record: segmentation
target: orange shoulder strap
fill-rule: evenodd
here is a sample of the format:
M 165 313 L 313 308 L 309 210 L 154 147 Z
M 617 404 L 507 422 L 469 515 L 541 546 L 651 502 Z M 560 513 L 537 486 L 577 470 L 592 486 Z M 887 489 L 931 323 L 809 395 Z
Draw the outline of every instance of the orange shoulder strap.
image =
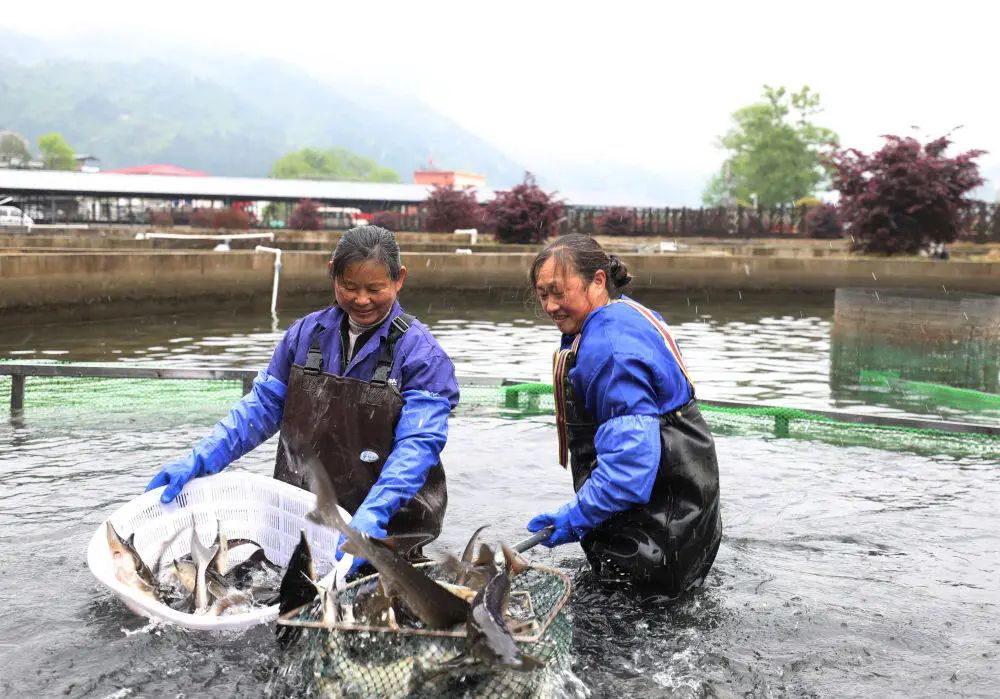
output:
M 693 393 L 694 389 L 694 385 L 689 375 L 679 349 L 676 344 L 666 324 L 655 316 L 651 311 L 640 304 L 628 299 L 616 299 L 611 303 L 621 303 L 626 305 L 638 312 L 651 323 L 661 336 L 670 353 L 674 358 L 685 377 L 691 387 Z

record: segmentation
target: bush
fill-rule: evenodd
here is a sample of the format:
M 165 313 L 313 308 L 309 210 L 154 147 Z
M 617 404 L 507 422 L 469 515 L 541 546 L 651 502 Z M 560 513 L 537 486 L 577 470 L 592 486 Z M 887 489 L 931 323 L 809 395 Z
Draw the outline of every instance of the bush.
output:
M 636 218 L 634 211 L 623 208 L 612 208 L 603 214 L 598 220 L 598 230 L 602 235 L 615 236 L 625 236 L 633 234 L 635 230 Z
M 562 203 L 538 187 L 534 178 L 530 173 L 525 173 L 524 181 L 509 191 L 496 193 L 495 199 L 488 204 L 487 211 L 490 222 L 494 228 L 498 242 L 528 244 L 539 243 L 556 234 L 563 211 Z
M 915 139 L 889 135 L 882 149 L 869 156 L 853 148 L 837 152 L 831 161 L 835 170 L 833 185 L 841 195 L 840 212 L 852 235 L 852 250 L 890 255 L 897 253 L 914 254 L 934 243 L 944 243 L 954 241 L 959 232 L 961 210 L 966 206 L 965 194 L 984 182 L 974 161 L 984 151 L 974 150 L 949 158 L 943 154 L 952 141 L 946 136 L 922 145 Z
M 191 227 L 198 228 L 214 228 L 214 210 L 206 208 L 195 208 L 190 215 L 189 223 Z
M 149 220 L 152 225 L 159 226 L 174 226 L 174 217 L 172 212 L 168 210 L 152 211 Z
M 428 231 L 435 232 L 451 232 L 457 229 L 483 228 L 484 218 L 474 190 L 469 188 L 457 189 L 449 185 L 447 186 L 434 186 L 423 205 L 426 215 L 425 224 Z
M 309 199 L 303 199 L 297 204 L 290 217 L 289 224 L 290 228 L 298 230 L 319 230 L 321 226 L 321 220 L 316 203 Z
M 821 203 L 809 208 L 804 217 L 804 225 L 806 234 L 812 238 L 825 239 L 834 239 L 841 238 L 843 234 L 843 226 L 837 207 L 829 204 Z
M 402 214 L 394 211 L 379 211 L 371 214 L 371 224 L 394 232 L 398 231 L 402 220 Z
M 231 230 L 245 230 L 249 228 L 250 218 L 248 213 L 234 208 L 214 209 L 213 220 L 213 226 L 216 229 Z

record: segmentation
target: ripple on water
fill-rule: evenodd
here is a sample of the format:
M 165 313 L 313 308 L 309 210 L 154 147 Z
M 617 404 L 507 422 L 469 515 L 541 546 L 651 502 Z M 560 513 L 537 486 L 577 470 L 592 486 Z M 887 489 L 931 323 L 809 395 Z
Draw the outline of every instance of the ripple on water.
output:
M 923 456 L 799 441 L 719 436 L 725 535 L 706 587 L 673 603 L 640 604 L 623 592 L 605 591 L 589 580 L 579 548 L 534 549 L 531 557 L 573 575 L 573 672 L 594 696 L 752 696 L 999 695 L 1000 612 L 1000 469 L 981 460 Z M 220 414 L 192 409 L 189 415 L 150 420 L 97 414 L 69 425 L 57 415 L 30 414 L 16 423 L 0 417 L 0 683 L 4 695 L 133 696 L 185 693 L 209 696 L 261 695 L 283 667 L 267 629 L 211 637 L 148 624 L 132 615 L 95 582 L 84 564 L 86 542 L 107 513 L 141 491 L 158 467 L 185 454 Z M 743 306 L 734 299 L 669 297 L 659 306 L 675 329 L 703 395 L 828 407 L 831 401 L 828 382 L 830 301 L 804 302 L 801 316 L 781 304 Z M 434 550 L 458 550 L 475 527 L 488 521 L 487 540 L 515 541 L 525 536 L 524 523 L 539 511 L 556 508 L 570 496 L 569 476 L 556 465 L 552 417 L 511 420 L 464 414 L 453 419 L 444 456 L 451 497 L 443 534 Z M 68 359 L 258 367 L 267 364 L 278 336 L 267 319 L 224 311 L 210 316 L 32 328 L 0 333 L 0 355 L 69 351 Z M 428 313 L 415 295 L 410 310 L 429 322 L 463 374 L 546 377 L 556 336 L 524 307 L 488 308 L 438 304 Z M 276 444 L 273 439 L 234 466 L 269 474 Z

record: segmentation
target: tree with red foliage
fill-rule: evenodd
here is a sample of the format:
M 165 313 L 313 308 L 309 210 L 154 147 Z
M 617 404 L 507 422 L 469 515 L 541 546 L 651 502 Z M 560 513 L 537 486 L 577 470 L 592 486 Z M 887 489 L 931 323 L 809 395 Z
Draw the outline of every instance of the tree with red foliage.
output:
M 562 202 L 554 198 L 554 193 L 547 193 L 537 186 L 535 179 L 530 173 L 525 173 L 524 181 L 509 191 L 497 192 L 495 198 L 487 205 L 487 212 L 499 242 L 528 244 L 539 243 L 556 234 L 563 211 Z
M 160 210 L 158 211 L 151 211 L 150 216 L 150 223 L 155 226 L 174 226 L 174 218 L 173 213 L 169 210 Z
M 960 214 L 966 203 L 965 194 L 984 183 L 974 160 L 985 151 L 971 150 L 954 157 L 946 157 L 944 152 L 952 141 L 945 135 L 922 146 L 915 138 L 887 135 L 884 147 L 870 156 L 852 148 L 837 152 L 832 159 L 834 170 L 833 186 L 841 194 L 840 209 L 852 237 L 852 250 L 880 254 L 914 254 L 934 243 L 953 242 L 959 233 Z
M 211 229 L 214 225 L 214 217 L 212 209 L 208 208 L 194 208 L 190 216 L 189 225 L 195 228 L 206 228 Z
M 837 207 L 830 204 L 821 203 L 816 205 L 809 207 L 804 217 L 804 225 L 806 234 L 812 238 L 821 239 L 834 239 L 841 238 L 843 234 L 843 224 Z
M 402 216 L 398 211 L 379 211 L 372 214 L 370 219 L 371 225 L 377 226 L 394 232 L 398 231 L 402 220 Z
M 289 224 L 292 229 L 301 230 L 319 230 L 321 226 L 321 218 L 316 203 L 309 199 L 303 199 L 298 202 L 290 217 Z
M 598 220 L 598 230 L 602 235 L 615 236 L 626 236 L 634 233 L 636 225 L 636 216 L 633 210 L 618 207 L 610 209 L 603 214 Z
M 250 219 L 249 214 L 244 211 L 229 207 L 230 208 L 219 209 L 214 211 L 213 220 L 213 227 L 216 229 L 231 230 L 247 230 L 249 227 Z
M 475 193 L 475 189 L 467 188 L 457 189 L 451 185 L 441 186 L 435 185 L 422 205 L 426 212 L 426 227 L 429 232 L 451 232 L 457 229 L 483 227 L 483 214 Z

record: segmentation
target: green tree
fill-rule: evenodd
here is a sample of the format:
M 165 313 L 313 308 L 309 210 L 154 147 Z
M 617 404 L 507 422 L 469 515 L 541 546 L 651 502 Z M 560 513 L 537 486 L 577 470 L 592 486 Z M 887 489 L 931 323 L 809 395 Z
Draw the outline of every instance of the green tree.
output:
M 31 159 L 28 141 L 16 133 L 10 132 L 2 132 L 0 135 L 0 158 L 5 160 L 18 159 L 24 163 Z
M 74 151 L 59 133 L 52 132 L 39 137 L 39 150 L 46 169 L 55 170 L 78 170 L 78 165 L 74 155 Z
M 710 180 L 702 197 L 706 204 L 716 206 L 755 200 L 762 207 L 790 204 L 803 197 L 813 195 L 830 175 L 824 159 L 839 145 L 837 134 L 829 129 L 817 126 L 810 119 L 820 111 L 820 96 L 804 86 L 797 92 L 789 94 L 784 87 L 774 88 L 764 85 L 764 100 L 741 108 L 732 114 L 733 126 L 720 140 L 718 145 L 729 153 L 719 173 Z
M 379 166 L 376 162 L 353 153 L 345 149 L 320 149 L 306 148 L 286 155 L 277 160 L 271 169 L 270 176 L 283 179 L 325 179 L 343 181 L 393 182 L 400 182 L 400 175 L 391 169 Z

